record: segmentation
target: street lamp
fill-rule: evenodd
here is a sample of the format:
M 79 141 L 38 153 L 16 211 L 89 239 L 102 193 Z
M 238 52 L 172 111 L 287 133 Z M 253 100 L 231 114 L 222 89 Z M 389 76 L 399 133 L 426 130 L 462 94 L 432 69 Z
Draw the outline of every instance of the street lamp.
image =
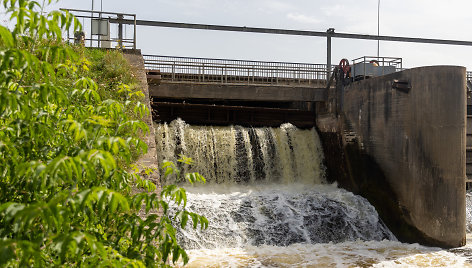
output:
M 380 19 L 380 0 L 378 0 L 378 33 L 377 31 L 378 37 L 377 52 L 377 57 L 379 58 L 380 39 L 379 40 L 380 30 L 379 26 L 380 24 L 379 25 Z

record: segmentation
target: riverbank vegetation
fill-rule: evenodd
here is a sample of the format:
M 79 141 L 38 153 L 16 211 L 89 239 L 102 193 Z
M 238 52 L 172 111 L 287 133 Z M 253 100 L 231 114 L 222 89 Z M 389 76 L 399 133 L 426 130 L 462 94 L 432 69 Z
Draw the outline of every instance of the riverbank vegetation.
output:
M 140 139 L 150 130 L 141 119 L 149 112 L 143 101 L 143 97 L 121 54 L 115 51 L 90 50 L 72 46 L 63 41 L 62 33 L 71 26 L 75 31 L 81 28 L 79 21 L 66 12 L 43 13 L 43 6 L 36 2 L 23 0 L 1 0 L 2 5 L 16 24 L 12 30 L 0 25 L 0 266 L 16 267 L 81 266 L 133 267 L 164 266 L 181 258 L 185 264 L 188 259 L 182 247 L 177 243 L 175 225 L 183 228 L 190 219 L 193 228 L 205 228 L 208 224 L 205 218 L 185 210 L 186 199 L 185 190 L 173 185 L 165 186 L 159 195 L 154 184 L 129 168 L 139 154 L 146 152 L 148 146 Z M 167 162 L 164 166 L 164 176 L 181 176 L 174 164 Z M 193 183 L 205 180 L 196 173 L 183 175 Z M 170 202 L 180 206 L 174 218 L 168 212 Z M 190 159 L 181 159 L 183 163 L 190 164 Z M 143 188 L 136 195 L 134 188 Z

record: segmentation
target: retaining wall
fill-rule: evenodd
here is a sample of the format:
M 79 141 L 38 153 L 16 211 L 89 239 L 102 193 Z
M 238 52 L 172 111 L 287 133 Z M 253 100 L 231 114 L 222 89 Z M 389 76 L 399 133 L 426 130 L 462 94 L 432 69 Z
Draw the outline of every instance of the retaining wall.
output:
M 338 130 L 342 137 L 344 160 L 347 171 L 338 178 L 340 185 L 364 196 L 376 207 L 383 220 L 401 241 L 444 247 L 457 247 L 465 244 L 465 180 L 466 120 L 466 68 L 451 66 L 435 66 L 416 68 L 380 77 L 354 82 L 344 88 L 340 115 L 337 119 Z

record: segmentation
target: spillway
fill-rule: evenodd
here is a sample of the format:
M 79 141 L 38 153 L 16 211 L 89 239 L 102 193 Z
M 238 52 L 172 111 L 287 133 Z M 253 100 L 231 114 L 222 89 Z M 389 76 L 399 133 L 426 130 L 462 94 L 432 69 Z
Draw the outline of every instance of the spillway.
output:
M 176 162 L 179 154 L 192 157 L 195 162 L 191 169 L 204 175 L 208 183 L 202 186 L 186 186 L 188 200 L 187 209 L 206 216 L 210 224 L 207 230 L 194 230 L 189 227 L 179 232 L 179 240 L 189 252 L 191 260 L 189 267 L 369 267 L 378 265 L 382 267 L 393 267 L 398 264 L 416 266 L 438 263 L 445 267 L 463 267 L 469 265 L 466 258 L 440 249 L 400 243 L 380 219 L 375 209 L 366 199 L 327 183 L 325 171 L 323 152 L 316 129 L 302 130 L 286 123 L 277 128 L 246 128 L 238 126 L 196 126 L 187 124 L 180 119 L 169 123 L 155 124 L 158 159 L 161 163 L 164 159 Z M 166 183 L 184 183 L 171 181 Z
M 300 182 L 312 184 L 320 184 L 326 182 L 323 161 L 323 154 L 318 135 L 314 129 L 308 130 L 301 130 L 290 124 L 284 124 L 278 128 L 246 128 L 238 126 L 191 126 L 180 120 L 175 120 L 168 124 L 157 124 L 156 131 L 157 157 L 160 164 L 163 160 L 176 161 L 179 155 L 191 156 L 195 162 L 192 168 L 201 173 L 209 182 L 224 183 L 242 183 L 270 182 L 287 183 Z

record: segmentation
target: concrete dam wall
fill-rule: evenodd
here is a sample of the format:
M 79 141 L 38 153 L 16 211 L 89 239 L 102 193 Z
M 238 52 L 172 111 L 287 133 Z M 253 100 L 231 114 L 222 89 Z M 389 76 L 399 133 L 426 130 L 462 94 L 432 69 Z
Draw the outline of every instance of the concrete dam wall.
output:
M 326 152 L 326 157 L 337 162 L 338 166 L 328 164 L 329 171 L 333 173 L 341 186 L 366 197 L 377 209 L 380 215 L 392 232 L 402 241 L 445 247 L 457 247 L 465 244 L 465 190 L 466 88 L 465 67 L 436 66 L 411 69 L 384 76 L 358 81 L 339 89 L 342 93 L 338 99 L 339 115 L 330 129 L 325 123 L 320 125 L 324 137 L 326 151 L 336 147 L 336 142 L 343 145 L 341 152 L 334 153 Z M 341 136 L 331 133 L 340 140 L 326 139 L 333 130 L 337 131 Z
M 329 182 L 337 181 L 339 186 L 364 197 L 376 208 L 381 218 L 398 239 L 405 242 L 444 247 L 457 247 L 465 244 L 465 224 L 466 98 L 466 80 L 465 67 L 437 66 L 417 68 L 382 76 L 354 82 L 344 86 L 338 82 L 336 88 L 332 87 L 327 90 L 313 87 L 313 91 L 323 95 L 323 99 L 307 99 L 305 108 L 297 110 L 298 115 L 305 113 L 309 115 L 302 125 L 313 126 L 316 116 L 316 126 L 322 142 Z M 163 101 L 161 96 L 156 96 L 158 109 L 154 111 L 162 122 L 167 122 L 164 108 L 170 106 L 168 119 L 174 120 L 176 115 L 197 125 L 231 125 L 244 120 L 250 128 L 257 125 L 252 119 L 267 115 L 277 108 L 279 113 L 271 117 L 296 124 L 294 117 L 286 117 L 290 107 L 251 107 L 251 99 L 245 87 L 240 85 L 246 92 L 235 99 L 249 98 L 239 102 L 231 102 L 231 96 L 218 95 L 217 102 L 214 95 L 194 96 L 195 91 L 179 92 L 182 102 L 177 102 L 169 96 Z M 234 118 L 235 112 L 221 109 L 236 109 L 246 116 L 250 110 L 251 119 L 245 117 Z M 266 119 L 256 121 L 264 124 L 278 126 L 280 122 Z M 205 85 L 220 94 L 215 85 Z M 162 85 L 150 84 L 155 87 L 153 93 Z M 289 105 L 282 101 L 272 105 Z M 187 111 L 196 107 L 201 110 Z M 137 55 L 141 63 L 141 55 Z

